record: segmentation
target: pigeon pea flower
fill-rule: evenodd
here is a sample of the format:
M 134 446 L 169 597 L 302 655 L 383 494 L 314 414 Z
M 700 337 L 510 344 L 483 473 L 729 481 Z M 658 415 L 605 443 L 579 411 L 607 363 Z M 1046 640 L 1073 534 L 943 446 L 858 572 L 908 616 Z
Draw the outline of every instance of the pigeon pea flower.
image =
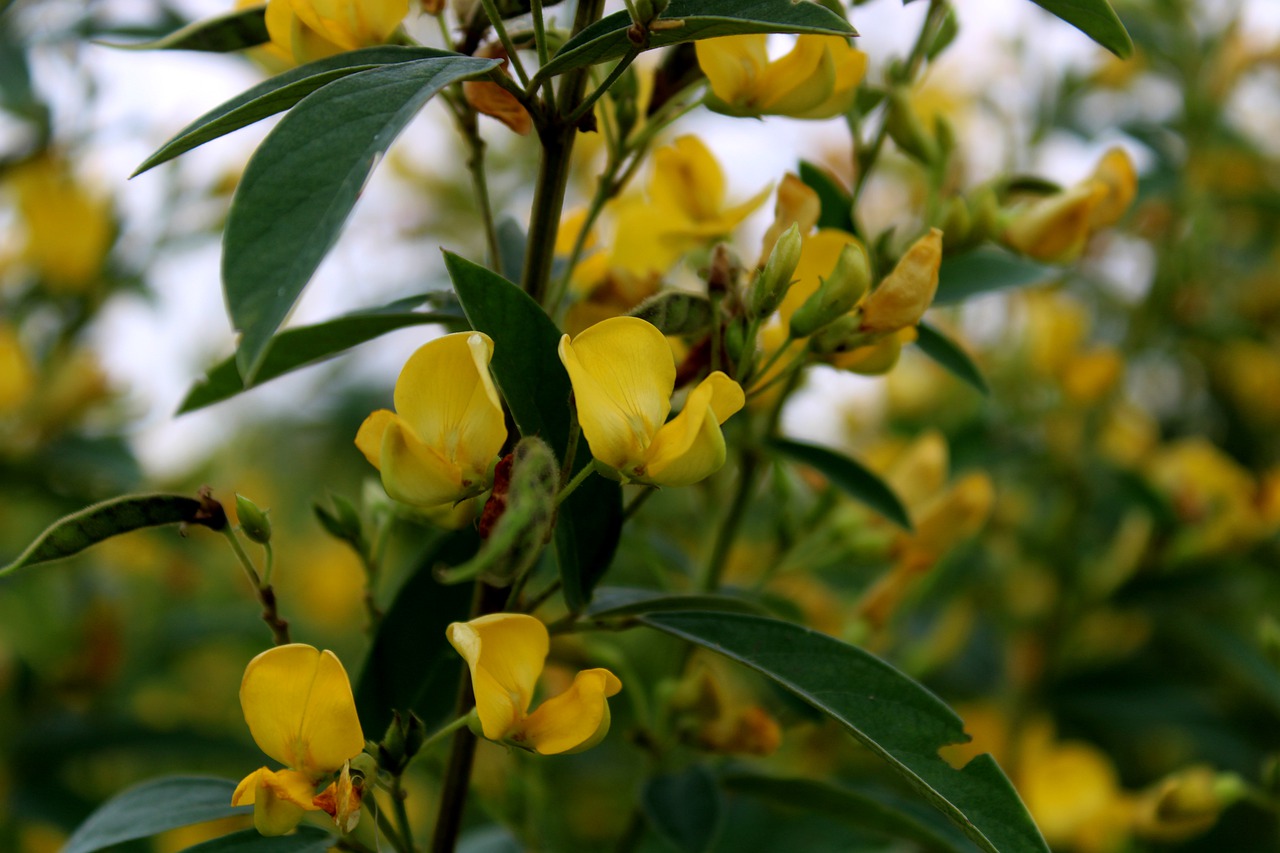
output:
M 608 732 L 611 719 L 607 699 L 621 691 L 621 681 L 608 670 L 598 668 L 579 672 L 568 690 L 543 702 L 530 714 L 529 707 L 549 650 L 549 635 L 543 622 L 526 614 L 498 613 L 450 624 L 445 635 L 469 666 L 475 698 L 476 713 L 485 738 L 546 755 L 578 752 L 598 744 Z
M 713 372 L 690 392 L 681 413 L 667 423 L 676 376 L 675 362 L 668 342 L 656 327 L 636 317 L 614 317 L 595 324 L 570 341 L 568 334 L 561 339 L 559 355 L 568 372 L 575 396 L 580 426 L 596 460 L 618 471 L 626 480 L 656 485 L 689 485 L 705 478 L 723 466 L 727 451 L 720 425 L 745 405 L 745 395 L 739 384 L 720 371 Z
M 282 59 L 305 63 L 341 52 L 385 43 L 409 12 L 409 0 L 268 0 L 265 13 L 265 22 L 270 38 L 272 53 Z
M 825 119 L 844 114 L 851 109 L 867 66 L 867 54 L 852 47 L 846 39 L 838 36 L 800 35 L 789 54 L 771 62 L 766 51 L 767 36 L 761 33 L 701 40 L 695 44 L 699 64 L 707 77 L 712 91 L 709 106 L 722 113 L 740 116 L 783 115 L 803 119 Z
M 322 810 L 325 804 L 316 802 L 315 785 L 323 778 L 342 770 L 347 774 L 350 760 L 361 753 L 365 743 L 348 677 L 335 654 L 303 644 L 289 644 L 270 649 L 257 656 L 247 665 L 239 693 L 244 717 L 256 744 L 270 757 L 286 767 L 278 771 L 263 767 L 243 778 L 232 796 L 232 806 L 253 804 L 255 826 L 262 835 L 281 835 L 293 830 L 306 811 Z M 353 823 L 348 814 L 342 815 L 348 829 Z
M 380 472 L 384 488 L 394 500 L 423 507 L 437 507 L 462 501 L 488 489 L 492 466 L 508 434 L 500 400 L 488 368 L 494 346 L 489 336 L 471 331 L 443 336 L 424 345 L 411 356 L 397 380 L 394 393 L 395 412 L 382 409 L 371 414 L 360 427 L 354 443 Z

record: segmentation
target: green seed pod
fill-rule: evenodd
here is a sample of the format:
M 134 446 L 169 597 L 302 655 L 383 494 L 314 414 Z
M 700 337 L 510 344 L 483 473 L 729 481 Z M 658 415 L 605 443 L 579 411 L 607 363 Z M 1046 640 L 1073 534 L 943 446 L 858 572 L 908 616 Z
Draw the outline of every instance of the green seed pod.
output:
M 790 323 L 790 332 L 793 338 L 804 338 L 840 318 L 856 305 L 869 288 L 871 277 L 870 263 L 865 249 L 858 243 L 851 243 L 843 249 L 831 274 L 792 316 Z
M 749 309 L 752 317 L 763 318 L 773 313 L 781 303 L 793 283 L 793 277 L 799 261 L 803 241 L 797 224 L 793 224 L 777 240 L 763 269 L 753 282 L 749 295 Z
M 250 540 L 260 544 L 266 544 L 271 540 L 272 529 L 267 512 L 260 509 L 250 499 L 236 493 L 235 497 L 237 516 L 239 520 L 241 529 Z

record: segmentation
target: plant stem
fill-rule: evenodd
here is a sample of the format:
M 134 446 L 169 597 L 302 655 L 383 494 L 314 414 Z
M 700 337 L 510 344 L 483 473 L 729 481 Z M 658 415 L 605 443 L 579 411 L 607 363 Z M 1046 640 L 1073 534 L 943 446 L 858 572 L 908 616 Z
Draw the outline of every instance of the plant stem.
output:
M 228 523 L 221 530 L 245 571 L 255 590 L 255 594 L 263 608 L 261 616 L 272 632 L 275 645 L 284 645 L 291 642 L 289 633 L 288 622 L 279 616 L 277 603 L 273 587 L 263 581 L 252 560 L 245 551 L 233 527 Z
M 519 57 L 514 44 L 506 29 L 505 24 L 498 11 L 494 0 L 481 0 L 484 9 L 507 54 L 509 61 L 516 72 L 522 86 L 527 87 L 529 82 L 529 77 Z
M 363 805 L 373 815 L 378 828 L 396 850 L 402 853 L 410 853 L 399 833 L 378 802 L 375 794 L 371 794 L 363 799 Z
M 613 68 L 603 82 L 588 96 L 581 103 L 567 119 L 568 124 L 575 125 L 592 109 L 595 104 L 625 72 L 639 55 L 640 49 L 633 48 L 626 53 Z
M 720 525 L 709 561 L 698 584 L 699 591 L 707 593 L 715 591 L 719 587 L 731 548 L 755 489 L 759 457 L 753 449 L 748 448 L 742 453 L 738 476 L 737 487 L 729 510 Z
M 546 66 L 549 61 L 549 53 L 546 38 L 545 20 L 542 0 L 531 0 L 531 10 L 535 39 L 535 45 L 538 55 L 540 68 Z M 555 114 L 555 92 L 550 77 L 544 78 L 540 86 L 550 112 Z
M 556 502 L 557 507 L 573 493 L 591 474 L 595 473 L 595 464 L 593 463 L 586 465 L 557 493 Z
M 407 853 L 416 853 L 417 849 L 414 839 L 405 802 L 407 795 L 402 786 L 401 775 L 394 775 L 392 779 L 390 793 L 395 811 L 401 837 L 406 846 Z

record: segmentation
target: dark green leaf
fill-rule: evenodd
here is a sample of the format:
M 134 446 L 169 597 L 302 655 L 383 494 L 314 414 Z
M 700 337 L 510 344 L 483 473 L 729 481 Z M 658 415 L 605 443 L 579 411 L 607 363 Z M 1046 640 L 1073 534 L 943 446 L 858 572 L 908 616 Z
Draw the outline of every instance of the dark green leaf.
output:
M 102 502 L 66 516 L 49 527 L 14 561 L 0 569 L 0 577 L 22 567 L 69 557 L 115 535 L 149 527 L 178 523 L 197 523 L 217 529 L 225 526 L 226 518 L 217 504 L 211 501 L 207 505 L 200 500 L 182 495 L 163 494 L 126 495 Z
M 433 49 L 401 46 L 380 46 L 340 53 L 284 72 L 257 85 L 199 117 L 184 128 L 138 167 L 132 175 L 136 176 L 203 144 L 290 108 L 312 92 L 342 77 L 381 66 L 436 57 L 447 57 L 453 54 Z
M 110 43 L 105 46 L 129 50 L 185 50 L 222 53 L 235 51 L 263 44 L 271 40 L 265 22 L 265 3 L 196 21 L 157 40 L 139 43 L 120 44 Z
M 820 202 L 820 215 L 817 224 L 819 228 L 834 228 L 850 233 L 854 233 L 854 224 L 852 218 L 852 198 L 849 192 L 826 170 L 807 161 L 800 161 L 799 176 L 805 185 L 817 192 Z
M 593 618 L 630 616 L 656 612 L 681 611 L 724 611 L 748 613 L 763 613 L 763 608 L 748 599 L 725 595 L 702 594 L 676 595 L 654 590 L 618 587 L 602 587 L 597 590 L 590 606 L 585 610 L 585 615 Z
M 960 379 L 964 381 L 984 395 L 989 393 L 989 388 L 979 369 L 965 350 L 958 344 L 929 324 L 922 322 L 917 327 L 918 335 L 916 343 L 922 351 Z
M 940 26 L 934 36 L 926 53 L 927 59 L 931 62 L 946 49 L 954 40 L 958 34 L 959 25 L 954 7 L 949 6 Z
M 225 231 L 222 276 L 227 304 L 235 329 L 243 334 L 236 362 L 247 383 L 259 372 L 271 339 L 336 239 L 373 167 L 400 132 L 434 94 L 453 82 L 487 72 L 497 61 L 449 56 L 422 59 L 361 71 L 333 82 L 303 98 L 270 133 L 250 159 L 232 204 Z
M 857 34 L 848 21 L 815 3 L 789 0 L 673 0 L 661 17 L 668 21 L 681 20 L 683 25 L 651 33 L 646 49 L 723 36 L 757 33 L 802 33 L 853 36 Z M 536 76 L 540 78 L 619 58 L 634 48 L 626 33 L 633 23 L 628 13 L 624 11 L 606 16 L 568 41 Z
M 932 693 L 878 658 L 826 635 L 792 623 L 755 616 L 724 613 L 666 613 L 640 617 L 648 625 L 738 661 L 765 675 L 843 725 L 858 741 L 885 760 L 916 791 L 951 820 L 974 842 L 990 853 L 1048 853 L 1048 849 L 1009 781 L 988 754 L 973 759 L 962 771 L 953 768 L 936 755 L 942 746 L 968 741 L 961 719 Z
M 925 850 L 937 853 L 968 853 L 974 848 L 965 836 L 933 813 L 917 813 L 907 805 L 888 801 L 882 793 L 877 796 L 805 778 L 781 778 L 742 773 L 723 776 L 720 783 L 728 791 L 845 822 L 858 830 L 917 843 Z
M 456 566 L 472 558 L 480 541 L 471 527 L 447 534 L 422 557 L 413 575 L 405 581 L 380 621 L 367 654 L 354 690 L 359 717 L 368 736 L 379 738 L 391 719 L 392 710 L 413 711 L 430 727 L 443 723 L 453 709 L 462 662 L 445 639 L 445 630 L 450 622 L 467 619 L 472 594 L 469 585 L 445 586 L 435 580 L 433 570 L 438 565 Z
M 252 807 L 234 807 L 230 805 L 236 785 L 233 781 L 209 777 L 171 776 L 145 782 L 123 791 L 98 808 L 68 839 L 62 853 L 89 853 L 129 840 L 144 838 L 169 829 L 240 814 L 249 814 Z
M 490 336 L 494 341 L 492 372 L 522 436 L 540 435 L 563 460 L 568 444 L 571 385 L 557 354 L 561 332 L 534 301 L 517 286 L 491 271 L 446 251 L 446 264 L 464 311 L 473 328 Z M 572 611 L 579 612 L 591 598 L 591 593 L 611 561 L 621 530 L 621 488 L 616 482 L 592 475 L 560 506 L 555 533 L 556 550 L 566 603 Z M 575 474 L 592 461 L 584 441 L 577 450 L 574 465 Z
M 326 360 L 350 348 L 401 328 L 426 324 L 446 324 L 457 321 L 457 316 L 437 313 L 397 312 L 358 312 L 317 324 L 287 329 L 272 338 L 254 382 L 254 387 L 292 371 Z M 241 378 L 234 357 L 229 357 L 211 368 L 204 379 L 195 384 L 181 403 L 177 415 L 194 411 L 238 395 L 249 388 Z
M 815 468 L 849 496 L 864 503 L 906 529 L 911 530 L 911 522 L 907 511 L 895 493 L 874 473 L 856 461 L 835 451 L 820 446 L 784 439 L 775 439 L 769 443 L 774 449 L 793 460 Z
M 998 249 L 987 247 L 943 259 L 939 274 L 939 285 L 934 301 L 935 306 L 957 303 L 979 294 L 1007 288 L 1026 286 L 1045 282 L 1061 274 L 1059 269 Z
M 642 804 L 646 816 L 657 833 L 682 853 L 700 853 L 710 848 L 716 837 L 721 819 L 723 802 L 716 782 L 702 765 L 695 764 L 678 773 L 659 774 L 647 780 L 642 795 Z
M 326 853 L 336 843 L 334 835 L 319 828 L 305 825 L 299 827 L 292 835 L 271 837 L 262 836 L 254 829 L 244 830 L 186 848 L 182 853 Z
M 1061 19 L 1071 24 L 1120 58 L 1128 58 L 1133 50 L 1132 40 L 1108 0 L 1031 0 L 1038 5 Z

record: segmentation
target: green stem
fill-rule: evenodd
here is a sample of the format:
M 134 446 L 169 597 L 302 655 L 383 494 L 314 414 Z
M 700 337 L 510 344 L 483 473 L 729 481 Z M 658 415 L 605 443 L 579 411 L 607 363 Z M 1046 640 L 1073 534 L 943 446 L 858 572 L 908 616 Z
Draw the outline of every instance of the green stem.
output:
M 556 507 L 560 506 L 589 476 L 596 472 L 594 460 L 592 463 L 584 466 L 559 492 L 556 499 Z
M 377 801 L 376 795 L 371 794 L 363 799 L 363 805 L 373 815 L 378 828 L 394 848 L 401 853 L 410 853 L 399 833 Z
M 468 713 L 460 716 L 444 726 L 423 741 L 419 751 L 425 752 L 443 739 L 469 724 L 475 716 L 474 708 Z
M 538 55 L 540 68 L 547 65 L 550 57 L 546 40 L 545 20 L 542 0 L 532 0 L 531 5 L 532 20 L 535 36 L 535 45 Z M 544 78 L 540 86 L 550 112 L 555 114 L 555 93 L 551 78 Z
M 495 0 L 481 0 L 485 11 L 508 56 L 509 61 L 516 72 L 522 86 L 527 87 L 529 82 L 529 77 L 519 57 L 515 46 L 506 29 L 505 24 L 498 11 Z
M 656 486 L 646 486 L 643 491 L 629 502 L 624 509 L 622 518 L 624 523 L 632 517 L 649 499 L 654 494 L 659 490 Z
M 405 802 L 407 795 L 402 786 L 402 780 L 400 775 L 394 775 L 392 779 L 390 792 L 402 841 L 407 845 L 405 853 L 416 853 L 417 849 L 414 839 Z
M 753 450 L 747 449 L 742 453 L 737 486 L 730 508 L 720 525 L 709 561 L 698 584 L 699 591 L 706 593 L 713 592 L 719 587 L 731 548 L 756 486 L 756 475 L 760 460 Z
M 228 524 L 222 531 L 255 590 L 261 590 L 263 583 L 254 563 L 245 550 L 233 528 Z
M 254 588 L 256 596 L 263 609 L 261 617 L 271 630 L 275 645 L 285 645 L 291 642 L 287 621 L 281 618 L 278 613 L 278 606 L 273 587 L 263 582 L 253 562 L 244 549 L 232 526 L 228 524 L 222 528 L 222 532 L 231 546 Z
M 262 579 L 262 586 L 269 587 L 272 585 L 272 580 L 274 564 L 274 551 L 269 541 L 263 544 L 263 548 L 265 556 L 265 562 Z
M 575 125 L 593 108 L 595 104 L 625 72 L 640 54 L 640 49 L 633 48 L 616 64 L 602 83 L 588 96 L 581 103 L 567 119 L 568 124 Z

